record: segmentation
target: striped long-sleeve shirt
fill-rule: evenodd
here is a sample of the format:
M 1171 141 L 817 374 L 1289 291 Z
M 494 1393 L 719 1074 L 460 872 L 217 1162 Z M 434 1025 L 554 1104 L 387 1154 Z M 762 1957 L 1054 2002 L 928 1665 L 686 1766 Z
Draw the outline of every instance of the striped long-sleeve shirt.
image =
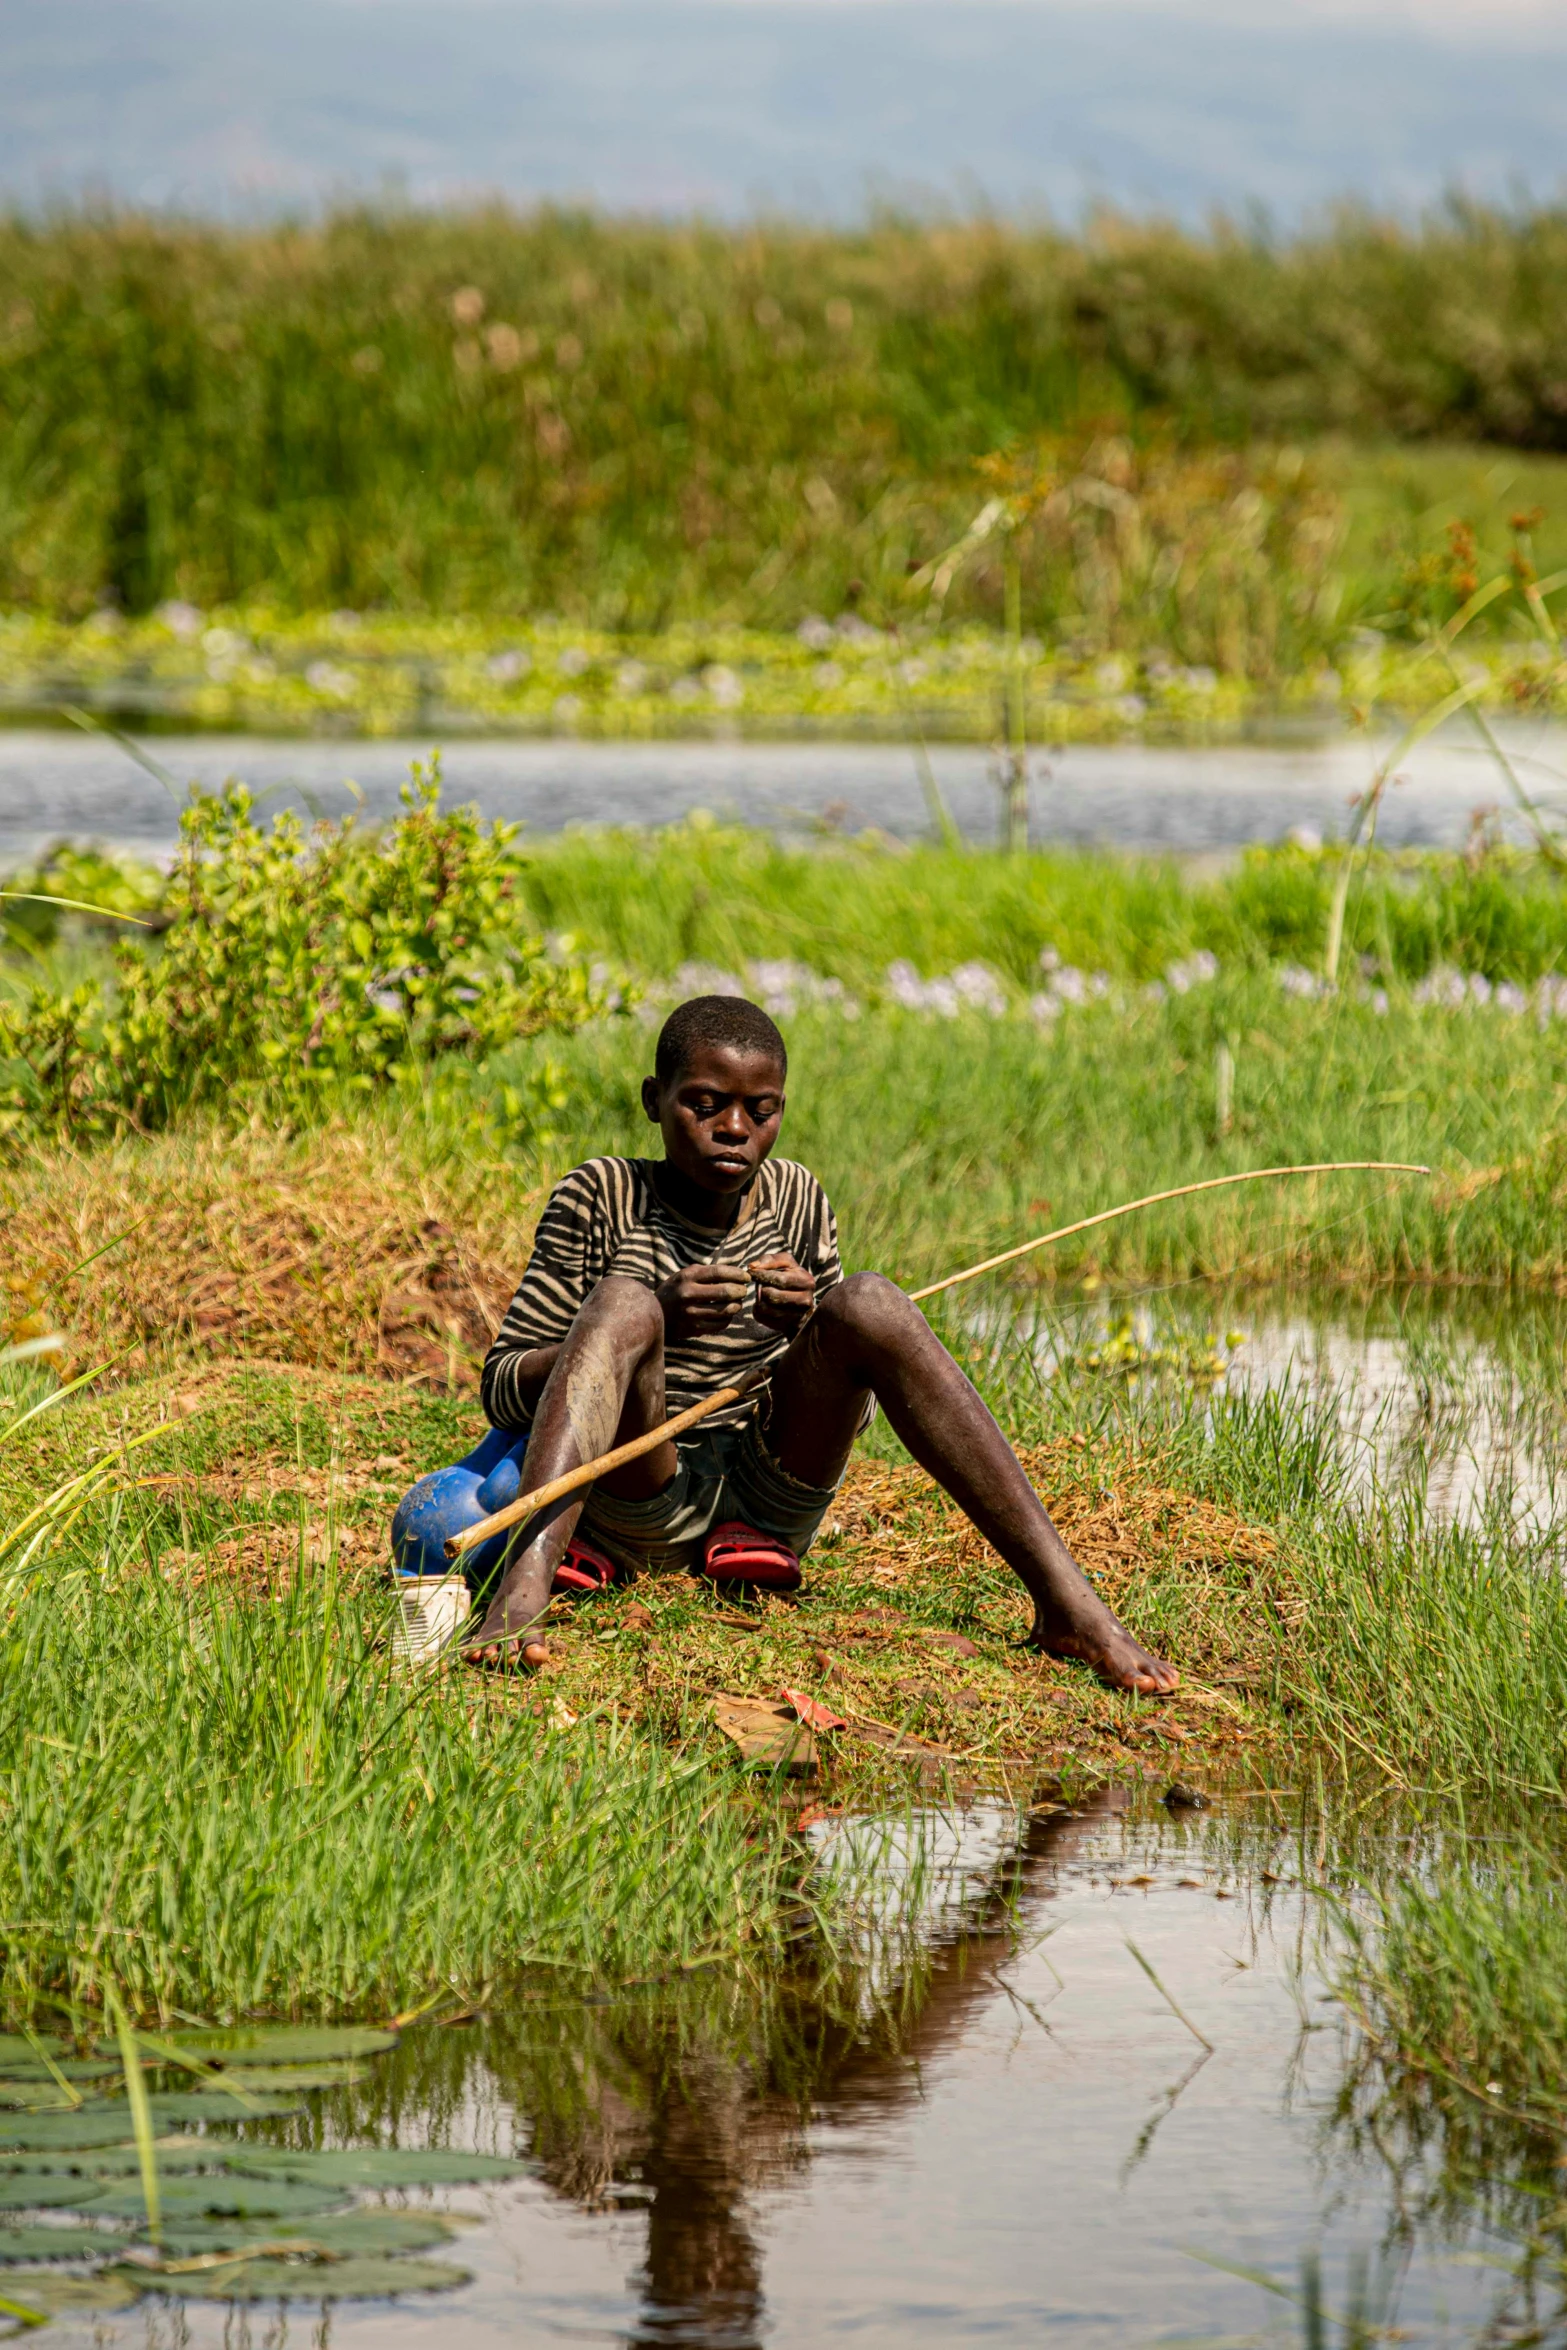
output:
M 605 1157 L 583 1163 L 556 1185 L 537 1227 L 532 1257 L 483 1367 L 482 1402 L 492 1425 L 527 1430 L 531 1415 L 520 1391 L 517 1365 L 526 1352 L 562 1341 L 591 1290 L 608 1274 L 629 1277 L 654 1290 L 683 1266 L 709 1262 L 747 1263 L 785 1251 L 815 1276 L 818 1298 L 843 1278 L 834 1215 L 823 1188 L 805 1168 L 788 1160 L 768 1160 L 758 1172 L 735 1225 L 723 1233 L 684 1218 L 661 1198 L 653 1182 L 654 1161 Z M 790 1340 L 758 1322 L 745 1306 L 722 1331 L 702 1333 L 665 1350 L 666 1394 L 670 1413 L 678 1412 L 755 1365 L 778 1357 Z M 750 1397 L 712 1416 L 711 1427 L 745 1419 L 756 1406 Z

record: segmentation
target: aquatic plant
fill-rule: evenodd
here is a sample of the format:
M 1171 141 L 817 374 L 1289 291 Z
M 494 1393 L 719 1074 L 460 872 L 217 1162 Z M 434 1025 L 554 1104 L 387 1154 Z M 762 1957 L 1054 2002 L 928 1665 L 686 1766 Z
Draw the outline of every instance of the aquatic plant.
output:
M 1506 2139 L 1519 2125 L 1559 2135 L 1567 2126 L 1567 2087 L 1561 2054 L 1567 2031 L 1567 1877 L 1542 1820 L 1528 1833 L 1470 1834 L 1462 1818 L 1444 1834 L 1433 1834 L 1419 1866 L 1372 1878 L 1345 1907 L 1338 1985 L 1362 2023 L 1384 2095 L 1416 2083 L 1474 2160 L 1486 2138 Z
M 1286 650 L 1271 636 L 1238 671 L 1175 658 L 1136 604 L 1116 611 L 1117 651 L 1105 652 L 1092 637 L 1024 633 L 1013 642 L 974 619 L 934 619 L 917 605 L 876 627 L 849 610 L 832 622 L 813 612 L 790 631 L 700 618 L 645 631 L 506 612 L 438 618 L 384 611 L 287 614 L 249 603 L 204 611 L 166 603 L 130 622 L 93 613 L 74 625 L 35 613 L 0 610 L 0 708 L 22 715 L 88 708 L 111 720 L 129 710 L 206 730 L 423 736 L 479 730 L 498 735 L 611 739 L 853 734 L 908 742 L 943 835 L 925 747 L 932 739 L 995 742 L 1004 727 L 1038 749 L 1137 737 L 1213 740 L 1286 713 L 1321 728 L 1348 710 L 1421 710 L 1430 700 L 1431 659 L 1424 647 L 1368 626 L 1325 634 L 1321 654 L 1281 669 Z M 1480 704 L 1501 715 L 1567 712 L 1567 663 L 1517 630 L 1516 598 L 1471 642 L 1466 661 Z M 1009 748 L 1004 766 L 1015 785 L 1020 771 Z

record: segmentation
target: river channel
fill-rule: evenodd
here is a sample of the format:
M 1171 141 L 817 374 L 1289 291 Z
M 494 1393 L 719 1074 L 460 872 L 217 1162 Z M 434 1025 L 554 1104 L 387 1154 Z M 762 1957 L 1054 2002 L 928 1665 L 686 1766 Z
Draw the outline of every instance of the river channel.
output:
M 611 743 L 562 738 L 526 741 L 466 737 L 443 746 L 448 796 L 543 833 L 574 824 L 664 824 L 701 810 L 790 833 L 874 827 L 903 840 L 929 835 L 931 816 L 911 750 L 891 743 L 712 741 Z M 167 786 L 111 739 L 60 728 L 0 728 L 0 869 L 20 863 L 59 838 L 94 839 L 156 857 L 173 846 L 179 801 L 192 780 L 212 787 L 234 776 L 281 803 L 337 816 L 361 800 L 369 815 L 394 813 L 413 758 L 429 758 L 432 742 L 158 734 L 143 744 L 168 777 Z M 1200 853 L 1299 834 L 1329 839 L 1345 831 L 1352 801 L 1394 746 L 1392 738 L 1343 735 L 1222 745 L 1083 745 L 1034 757 L 1030 785 L 1030 834 L 1035 843 Z M 1455 724 L 1411 750 L 1379 818 L 1385 845 L 1460 847 L 1491 810 L 1504 831 L 1516 830 L 1509 787 L 1479 743 Z M 995 840 L 999 805 L 992 758 L 982 747 L 932 746 L 931 767 L 956 824 L 976 843 Z M 1567 785 L 1567 729 L 1522 723 L 1501 730 L 1517 775 L 1531 795 L 1549 800 Z

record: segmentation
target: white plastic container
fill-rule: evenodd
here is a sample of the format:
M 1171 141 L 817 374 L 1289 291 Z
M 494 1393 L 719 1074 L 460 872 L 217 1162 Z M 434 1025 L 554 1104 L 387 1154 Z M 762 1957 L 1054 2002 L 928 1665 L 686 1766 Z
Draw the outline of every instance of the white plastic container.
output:
M 471 1598 L 465 1577 L 459 1572 L 440 1576 L 398 1575 L 396 1582 L 402 1618 L 401 1626 L 394 1636 L 393 1653 L 400 1659 L 414 1664 L 432 1662 L 454 1638 L 470 1612 Z

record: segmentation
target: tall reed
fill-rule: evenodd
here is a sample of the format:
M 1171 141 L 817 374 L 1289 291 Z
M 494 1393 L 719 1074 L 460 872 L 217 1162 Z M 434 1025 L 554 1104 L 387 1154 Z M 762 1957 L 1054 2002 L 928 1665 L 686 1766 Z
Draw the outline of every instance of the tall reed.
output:
M 1292 241 L 1103 220 L 1081 237 L 984 221 L 923 224 L 887 217 L 862 230 L 607 221 L 565 212 L 340 213 L 317 224 L 238 228 L 93 212 L 0 224 L 0 601 L 81 614 L 104 594 L 139 612 L 165 598 L 273 600 L 292 610 L 378 605 L 451 611 L 552 609 L 651 627 L 677 615 L 791 622 L 810 610 L 902 609 L 906 573 L 955 538 L 974 510 L 972 462 L 987 451 L 1084 418 L 1166 419 L 1187 443 L 1287 442 L 1325 432 L 1503 442 L 1554 452 L 1567 444 L 1561 397 L 1567 230 L 1556 207 L 1501 213 L 1467 205 L 1410 227 L 1352 214 Z M 1258 485 L 1237 479 L 1235 525 L 1252 528 Z M 977 608 L 998 611 L 995 577 L 975 583 Z

